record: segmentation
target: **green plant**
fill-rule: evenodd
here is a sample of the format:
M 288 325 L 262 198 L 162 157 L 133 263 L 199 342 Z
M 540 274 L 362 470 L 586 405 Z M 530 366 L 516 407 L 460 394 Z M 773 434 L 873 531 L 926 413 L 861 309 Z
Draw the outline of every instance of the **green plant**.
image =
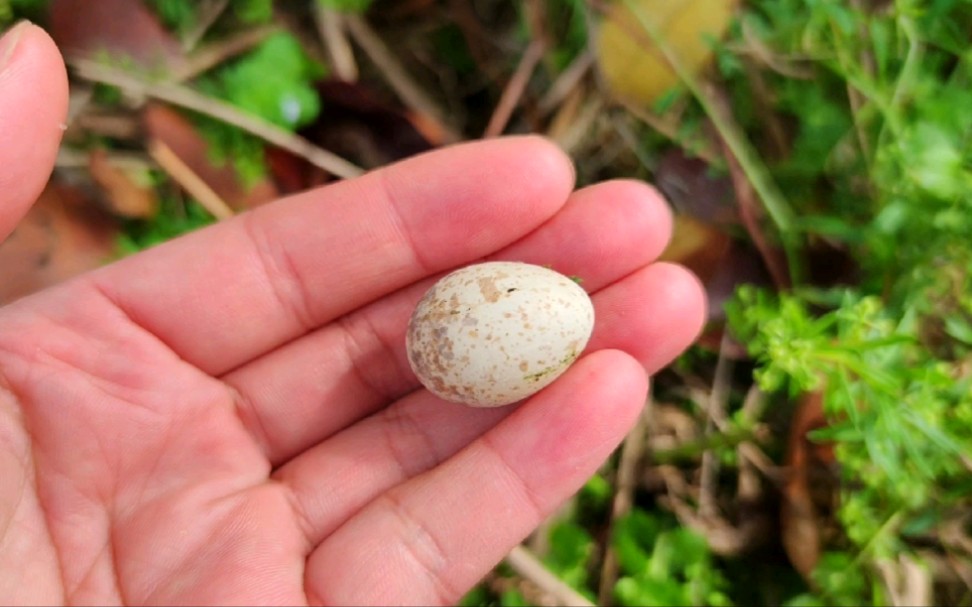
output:
M 942 518 L 969 496 L 969 468 L 961 456 L 972 452 L 972 381 L 955 362 L 938 358 L 922 343 L 920 315 L 916 309 L 890 310 L 875 296 L 855 296 L 847 291 L 840 305 L 829 312 L 812 316 L 805 301 L 796 295 L 774 295 L 744 287 L 728 310 L 731 324 L 759 362 L 757 378 L 764 389 L 771 390 L 787 387 L 792 394 L 810 390 L 822 390 L 830 427 L 813 433 L 816 439 L 834 442 L 845 481 L 839 517 L 850 540 L 859 548 L 862 559 L 887 558 L 907 549 L 901 530 L 921 519 Z
M 616 522 L 613 544 L 623 575 L 615 585 L 615 597 L 620 605 L 651 605 L 668 606 L 711 605 L 716 606 L 733 604 L 726 593 L 729 584 L 717 566 L 704 538 L 684 527 L 677 526 L 670 517 L 663 517 L 640 509 L 636 509 Z
M 320 100 L 312 84 L 325 74 L 325 68 L 308 57 L 296 39 L 291 34 L 279 33 L 271 36 L 242 58 L 217 70 L 211 75 L 200 80 L 199 88 L 215 97 L 220 98 L 256 116 L 289 130 L 295 130 L 312 122 L 320 112 Z M 230 161 L 246 183 L 252 183 L 264 175 L 265 170 L 262 141 L 234 127 L 213 119 L 198 117 L 197 122 L 210 143 L 212 155 L 217 162 Z
M 955 1 L 896 1 L 879 11 L 848 3 L 787 0 L 755 2 L 739 21 L 779 56 L 802 63 L 783 66 L 806 77 L 789 77 L 775 70 L 766 75 L 776 93 L 777 110 L 796 125 L 790 153 L 768 165 L 800 217 L 788 228 L 804 247 L 787 253 L 801 257 L 789 265 L 806 265 L 812 253 L 805 244 L 823 240 L 844 250 L 857 269 L 854 285 L 820 288 L 804 283 L 788 294 L 742 287 L 727 309 L 730 326 L 757 361 L 756 378 L 762 388 L 796 393 L 822 391 L 829 426 L 812 434 L 816 440 L 834 442 L 843 480 L 837 517 L 850 543 L 849 551 L 824 555 L 814 578 L 823 603 L 881 603 L 881 595 L 869 584 L 876 561 L 914 552 L 910 538 L 930 531 L 969 504 L 972 443 L 972 379 L 968 370 L 972 341 L 972 119 L 964 108 L 972 107 L 972 65 L 968 42 L 960 33 L 972 25 L 972 4 Z M 751 137 L 759 133 L 756 122 L 746 124 Z M 738 102 L 752 105 L 744 93 Z
M 771 32 L 781 46 L 798 37 L 802 52 L 819 60 L 820 81 L 785 80 L 780 84 L 782 107 L 801 121 L 792 156 L 776 167 L 790 189 L 802 193 L 801 205 L 807 212 L 800 226 L 805 238 L 825 238 L 845 246 L 859 266 L 860 282 L 853 288 L 801 289 L 779 295 L 744 287 L 728 310 L 730 324 L 758 361 L 756 377 L 765 390 L 822 391 L 830 426 L 813 434 L 816 439 L 834 442 L 844 481 L 837 517 L 855 550 L 835 569 L 823 559 L 815 576 L 825 599 L 846 603 L 874 600 L 867 585 L 847 586 L 847 571 L 865 580 L 873 562 L 911 551 L 906 530 L 946 520 L 951 510 L 968 506 L 970 491 L 968 454 L 972 452 L 972 381 L 967 370 L 972 312 L 972 214 L 972 120 L 962 108 L 972 105 L 968 56 L 940 20 L 969 24 L 969 4 L 897 2 L 883 15 L 832 3 L 794 2 L 761 5 L 762 32 Z M 839 86 L 849 87 L 858 104 L 824 92 Z
M 326 8 L 342 12 L 361 13 L 365 12 L 371 5 L 374 0 L 315 0 L 322 6 Z
M 16 19 L 25 18 L 35 18 L 45 10 L 50 0 L 0 0 L 0 28 L 4 28 Z
M 191 30 L 198 22 L 199 3 L 192 0 L 149 0 L 151 5 L 166 25 L 179 32 L 185 32 Z M 271 19 L 273 12 L 273 0 L 233 0 L 230 4 L 234 15 L 242 22 L 247 24 L 266 23 Z
M 150 219 L 128 221 L 118 239 L 118 247 L 120 254 L 125 255 L 134 253 L 213 223 L 215 219 L 198 204 L 193 201 L 186 202 L 172 197 L 163 197 L 160 202 L 158 213 Z

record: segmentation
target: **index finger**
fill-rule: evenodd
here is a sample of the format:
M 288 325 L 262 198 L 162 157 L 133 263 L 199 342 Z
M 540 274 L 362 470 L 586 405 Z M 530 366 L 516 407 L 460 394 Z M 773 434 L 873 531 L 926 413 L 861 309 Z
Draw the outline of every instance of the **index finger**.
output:
M 569 160 L 551 143 L 536 137 L 517 137 L 466 144 L 425 154 L 354 179 L 285 199 L 118 262 L 91 275 L 92 283 L 131 319 L 163 341 L 183 359 L 211 374 L 221 374 L 360 306 L 433 273 L 476 259 L 512 242 L 543 223 L 564 204 L 574 184 Z

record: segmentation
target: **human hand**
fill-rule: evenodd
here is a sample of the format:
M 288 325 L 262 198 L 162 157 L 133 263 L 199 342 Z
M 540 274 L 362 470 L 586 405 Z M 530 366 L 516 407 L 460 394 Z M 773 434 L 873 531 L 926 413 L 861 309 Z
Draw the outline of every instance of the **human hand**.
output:
M 698 333 L 705 312 L 698 281 L 680 267 L 653 262 L 668 240 L 672 218 L 654 191 L 635 182 L 610 182 L 572 192 L 572 168 L 560 152 L 539 138 L 507 138 L 452 147 L 265 206 L 0 308 L 0 595 L 6 603 L 430 604 L 455 602 L 553 509 L 579 488 L 621 441 L 644 405 L 647 377 L 682 351 Z M 442 402 L 419 386 L 404 357 L 404 332 L 408 316 L 423 291 L 444 271 L 485 258 L 526 260 L 582 277 L 595 302 L 597 324 L 586 354 L 559 380 L 519 406 L 477 409 Z M 10 231 L 43 186 L 53 161 L 66 104 L 66 80 L 58 51 L 42 31 L 28 25 L 0 79 L 0 237 Z

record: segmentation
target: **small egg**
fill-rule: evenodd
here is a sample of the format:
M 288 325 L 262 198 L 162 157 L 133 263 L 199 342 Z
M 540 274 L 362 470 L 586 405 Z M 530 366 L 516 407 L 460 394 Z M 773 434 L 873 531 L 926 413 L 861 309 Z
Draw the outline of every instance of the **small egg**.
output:
M 548 268 L 519 262 L 488 262 L 461 268 L 440 279 L 420 300 L 410 320 L 406 336 L 407 360 L 425 388 L 444 399 L 477 407 L 495 407 L 517 402 L 537 392 L 554 381 L 576 360 L 588 342 L 594 326 L 594 310 L 589 296 L 575 281 Z

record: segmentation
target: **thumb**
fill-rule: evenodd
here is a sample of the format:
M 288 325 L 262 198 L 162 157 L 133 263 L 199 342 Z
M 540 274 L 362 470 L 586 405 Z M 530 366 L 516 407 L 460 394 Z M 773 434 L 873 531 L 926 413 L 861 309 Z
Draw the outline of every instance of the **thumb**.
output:
M 67 109 L 67 80 L 65 66 L 58 50 L 51 38 L 40 28 L 29 23 L 23 22 L 15 26 L 0 39 L 0 241 L 10 233 L 42 191 L 51 172 L 59 145 Z

